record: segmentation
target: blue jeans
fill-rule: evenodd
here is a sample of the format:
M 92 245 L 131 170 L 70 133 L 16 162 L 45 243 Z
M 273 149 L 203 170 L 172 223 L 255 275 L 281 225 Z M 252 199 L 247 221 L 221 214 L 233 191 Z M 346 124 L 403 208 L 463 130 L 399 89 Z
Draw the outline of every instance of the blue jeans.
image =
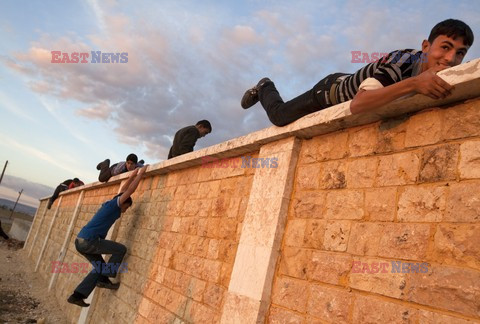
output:
M 289 101 L 284 102 L 275 86 L 273 82 L 267 82 L 259 89 L 259 100 L 265 110 L 270 121 L 277 126 L 284 126 L 295 121 L 300 118 L 312 113 L 333 106 L 329 98 L 329 92 L 332 85 L 340 75 L 344 75 L 344 73 L 336 73 L 327 76 L 316 84 L 313 88 Z
M 75 241 L 75 246 L 78 252 L 81 254 L 91 262 L 94 268 L 92 270 L 75 289 L 75 292 L 79 293 L 86 297 L 88 297 L 95 287 L 98 281 L 108 281 L 108 277 L 116 277 L 117 272 L 113 270 L 117 264 L 117 269 L 118 271 L 118 266 L 122 261 L 127 250 L 124 245 L 113 241 L 101 239 L 85 240 L 78 237 Z M 101 254 L 111 254 L 107 264 L 105 262 Z M 97 271 L 101 269 L 101 272 Z

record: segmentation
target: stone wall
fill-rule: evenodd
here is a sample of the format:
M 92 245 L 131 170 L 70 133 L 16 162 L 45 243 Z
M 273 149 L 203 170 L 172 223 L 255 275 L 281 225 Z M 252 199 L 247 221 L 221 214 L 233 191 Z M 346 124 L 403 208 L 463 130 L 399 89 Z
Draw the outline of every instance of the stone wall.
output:
M 63 192 L 50 210 L 46 210 L 47 199 L 42 200 L 25 245 L 29 257 L 55 294 L 71 323 L 304 323 L 457 323 L 480 322 L 480 78 L 480 59 L 443 72 L 446 79 L 457 87 L 449 100 L 435 101 L 418 96 L 397 101 L 373 114 L 349 115 L 348 102 L 308 116 L 286 127 L 273 127 L 150 166 L 133 197 L 134 204 L 116 223 L 108 237 L 126 245 L 128 272 L 119 274 L 121 285 L 118 291 L 95 290 L 91 297 L 91 307 L 82 309 L 67 303 L 66 299 L 83 277 L 85 273 L 52 273 L 52 262 L 71 264 L 87 262 L 76 252 L 73 242 L 77 234 L 104 202 L 114 196 L 128 175 L 115 176 L 106 184 L 94 183 Z M 201 164 L 206 156 L 229 162 L 210 169 Z M 242 165 L 242 157 L 256 158 L 259 164 Z
M 302 143 L 279 265 L 276 270 L 268 322 L 277 323 L 319 323 L 323 321 L 334 323 L 465 323 L 467 318 L 480 320 L 480 99 L 444 109 L 437 109 L 421 112 L 413 116 L 379 122 L 313 138 Z

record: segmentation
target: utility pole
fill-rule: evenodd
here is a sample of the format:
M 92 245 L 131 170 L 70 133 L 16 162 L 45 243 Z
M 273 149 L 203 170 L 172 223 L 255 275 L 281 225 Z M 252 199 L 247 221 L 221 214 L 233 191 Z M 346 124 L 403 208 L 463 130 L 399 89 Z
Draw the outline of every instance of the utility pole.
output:
M 11 220 L 13 215 L 13 214 L 19 199 L 23 191 L 23 189 L 21 189 L 20 193 L 19 191 L 19 196 L 18 196 L 14 206 L 11 213 L 10 218 Z
M 3 169 L 2 173 L 0 177 L 0 185 L 1 183 L 5 172 L 8 162 L 8 160 L 7 160 Z

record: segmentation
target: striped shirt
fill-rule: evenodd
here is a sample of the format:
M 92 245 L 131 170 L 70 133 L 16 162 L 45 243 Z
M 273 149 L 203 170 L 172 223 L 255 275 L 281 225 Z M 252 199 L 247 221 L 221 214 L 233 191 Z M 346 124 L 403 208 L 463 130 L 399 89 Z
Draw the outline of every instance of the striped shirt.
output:
M 337 79 L 339 82 L 335 90 L 335 96 L 338 103 L 347 101 L 352 99 L 358 91 L 360 84 L 366 79 L 370 77 L 376 79 L 385 87 L 421 73 L 421 65 L 425 57 L 423 56 L 421 51 L 409 49 L 395 51 L 390 53 L 385 57 L 381 58 L 377 61 L 368 64 L 353 74 L 348 74 L 341 76 Z

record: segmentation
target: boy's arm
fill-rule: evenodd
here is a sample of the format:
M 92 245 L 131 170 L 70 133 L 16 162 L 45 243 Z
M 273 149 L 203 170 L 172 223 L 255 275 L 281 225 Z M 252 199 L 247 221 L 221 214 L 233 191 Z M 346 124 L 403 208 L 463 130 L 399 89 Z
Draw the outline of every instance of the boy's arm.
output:
M 352 101 L 350 107 L 352 114 L 360 113 L 373 110 L 391 102 L 403 96 L 413 92 L 420 93 L 435 99 L 442 99 L 451 94 L 452 86 L 436 75 L 437 72 L 446 68 L 445 66 L 437 66 L 426 71 L 414 77 L 409 78 L 393 84 L 386 87 L 373 90 L 359 90 Z
M 144 166 L 144 167 L 137 169 L 134 170 L 127 181 L 126 182 L 122 187 L 123 192 L 119 199 L 119 203 L 122 204 L 131 196 L 136 189 L 140 181 L 148 166 L 148 165 Z

